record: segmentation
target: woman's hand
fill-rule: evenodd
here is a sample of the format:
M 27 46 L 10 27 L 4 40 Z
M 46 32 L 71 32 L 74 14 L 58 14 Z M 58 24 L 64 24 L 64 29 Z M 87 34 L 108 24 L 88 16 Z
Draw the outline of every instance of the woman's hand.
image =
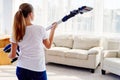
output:
M 54 22 L 52 25 L 51 31 L 50 32 L 49 39 L 47 39 L 43 40 L 43 42 L 46 48 L 49 48 L 47 49 L 51 48 L 51 47 L 53 40 L 55 30 L 57 26 L 57 22 Z
M 54 22 L 52 25 L 52 26 L 51 30 L 55 30 L 57 26 L 57 22 Z
M 11 43 L 11 51 L 8 56 L 8 57 L 12 59 L 16 57 L 17 44 L 18 43 Z

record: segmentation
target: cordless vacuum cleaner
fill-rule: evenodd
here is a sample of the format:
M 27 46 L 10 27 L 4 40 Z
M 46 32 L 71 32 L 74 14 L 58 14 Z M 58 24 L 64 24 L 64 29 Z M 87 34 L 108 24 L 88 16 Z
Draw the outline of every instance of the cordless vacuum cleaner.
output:
M 67 15 L 62 18 L 61 20 L 57 21 L 57 24 L 59 24 L 63 22 L 65 22 L 69 19 L 80 13 L 81 14 L 91 11 L 93 8 L 85 6 L 83 6 L 81 7 L 76 10 L 71 11 L 70 14 Z M 4 52 L 9 53 L 11 50 L 11 44 L 8 44 L 3 50 Z M 19 55 L 19 50 L 20 52 L 19 47 L 18 45 L 16 53 L 18 57 Z M 12 59 L 11 63 L 15 62 L 18 58 L 17 56 L 16 58 Z M 50 27 L 49 25 L 46 29 L 46 31 L 47 31 L 52 28 L 52 24 Z
M 81 14 L 91 11 L 93 8 L 85 6 L 83 6 L 81 7 L 76 10 L 71 11 L 70 14 L 67 15 L 62 18 L 61 20 L 57 21 L 57 24 L 59 24 L 63 22 L 65 22 L 69 19 L 80 13 Z M 47 31 L 52 28 L 52 25 L 46 28 Z

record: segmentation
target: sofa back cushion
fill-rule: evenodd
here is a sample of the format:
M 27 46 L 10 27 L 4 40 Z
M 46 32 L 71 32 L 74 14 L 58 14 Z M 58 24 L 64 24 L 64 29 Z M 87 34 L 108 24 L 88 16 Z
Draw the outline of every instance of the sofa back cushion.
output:
M 108 44 L 107 48 L 109 49 L 107 50 L 118 50 L 119 48 L 119 46 L 118 42 L 114 41 L 109 42 L 106 44 Z
M 93 47 L 101 46 L 100 45 L 100 39 L 96 37 L 92 37 L 84 36 L 86 37 L 82 36 L 76 36 L 74 37 L 74 41 L 73 48 L 76 49 L 83 49 L 87 50 Z
M 55 36 L 53 41 L 55 45 L 55 46 L 59 47 L 63 47 L 72 48 L 73 44 L 73 39 L 72 35 L 57 35 L 59 36 Z
M 104 44 L 104 49 L 107 50 L 119 50 L 120 43 L 120 39 L 114 38 L 105 38 L 104 42 L 103 46 Z

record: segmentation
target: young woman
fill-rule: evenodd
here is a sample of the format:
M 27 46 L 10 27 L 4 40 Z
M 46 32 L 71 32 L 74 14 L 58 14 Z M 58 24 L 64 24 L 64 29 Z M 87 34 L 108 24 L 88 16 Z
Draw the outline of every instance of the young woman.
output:
M 16 13 L 14 17 L 13 30 L 12 38 L 10 40 L 12 45 L 11 50 L 11 52 L 8 57 L 12 59 L 16 57 L 16 50 L 18 45 L 19 45 L 20 51 L 18 60 L 17 65 L 16 74 L 18 79 L 21 80 L 47 80 L 46 70 L 45 61 L 45 54 L 43 45 L 44 46 L 47 48 L 50 48 L 53 40 L 55 30 L 57 26 L 57 24 L 56 22 L 51 25 L 53 26 L 50 32 L 49 38 L 47 38 L 46 30 L 42 27 L 41 26 L 32 24 L 31 22 L 34 18 L 33 8 L 31 4 L 27 3 L 24 3 L 19 6 L 19 10 Z

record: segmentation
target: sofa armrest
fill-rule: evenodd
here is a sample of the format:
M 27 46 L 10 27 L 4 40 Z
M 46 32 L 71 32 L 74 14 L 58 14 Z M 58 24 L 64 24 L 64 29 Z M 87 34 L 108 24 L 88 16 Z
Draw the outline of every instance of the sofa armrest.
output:
M 103 50 L 102 57 L 105 58 L 112 58 L 117 57 L 117 56 L 119 52 L 119 50 L 105 50 L 104 52 Z
M 101 47 L 94 47 L 88 50 L 88 52 L 89 55 L 96 55 L 100 53 L 101 53 L 101 52 L 103 48 Z
M 119 50 L 105 50 L 102 52 L 101 59 L 101 68 L 103 68 L 104 63 L 104 59 L 107 58 L 113 58 L 117 57 L 117 55 L 119 52 Z

